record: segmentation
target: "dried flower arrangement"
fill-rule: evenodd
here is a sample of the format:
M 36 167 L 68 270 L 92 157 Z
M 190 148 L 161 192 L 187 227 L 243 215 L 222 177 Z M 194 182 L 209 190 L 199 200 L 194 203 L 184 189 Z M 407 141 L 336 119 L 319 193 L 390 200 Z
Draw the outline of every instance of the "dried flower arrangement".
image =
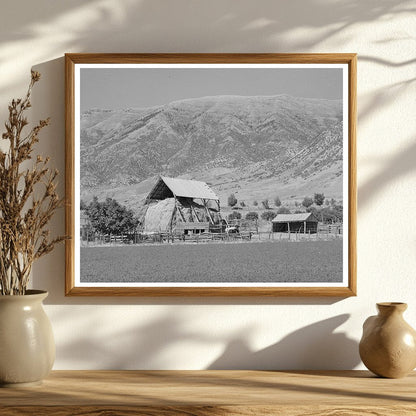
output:
M 8 120 L 5 124 L 6 132 L 2 134 L 2 139 L 8 141 L 8 150 L 0 150 L 0 295 L 24 295 L 27 287 L 33 262 L 40 257 L 52 251 L 55 245 L 66 238 L 62 236 L 50 239 L 50 232 L 45 228 L 57 208 L 63 204 L 63 200 L 58 197 L 56 190 L 56 179 L 59 171 L 53 171 L 48 167 L 49 157 L 37 156 L 36 160 L 29 169 L 25 167 L 32 156 L 34 145 L 39 141 L 38 137 L 40 130 L 49 124 L 50 119 L 42 120 L 25 135 L 23 131 L 28 122 L 24 114 L 27 109 L 31 107 L 30 98 L 33 86 L 40 78 L 40 74 L 32 70 L 30 84 L 25 98 L 13 100 L 9 106 L 9 115 Z

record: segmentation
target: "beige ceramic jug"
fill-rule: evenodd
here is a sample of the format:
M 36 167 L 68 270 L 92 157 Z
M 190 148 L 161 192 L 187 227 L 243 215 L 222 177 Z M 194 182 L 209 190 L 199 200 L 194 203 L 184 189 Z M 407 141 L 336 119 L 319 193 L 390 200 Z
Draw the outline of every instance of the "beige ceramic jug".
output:
M 377 303 L 378 315 L 369 317 L 364 323 L 363 328 L 363 335 L 359 345 L 359 351 L 361 359 L 368 369 L 377 375 L 390 378 L 398 378 L 403 377 L 410 373 L 416 366 L 416 331 L 403 319 L 403 313 L 407 308 L 407 304 L 403 303 Z

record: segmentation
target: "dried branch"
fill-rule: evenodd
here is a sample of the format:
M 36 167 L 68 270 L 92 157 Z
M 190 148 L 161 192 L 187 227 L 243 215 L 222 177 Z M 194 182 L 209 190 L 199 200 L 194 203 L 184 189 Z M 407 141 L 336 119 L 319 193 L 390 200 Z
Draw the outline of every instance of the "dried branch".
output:
M 28 123 L 24 113 L 27 109 L 31 107 L 30 98 L 33 86 L 40 78 L 40 74 L 35 71 L 31 71 L 31 79 L 26 96 L 22 99 L 12 100 L 9 106 L 9 117 L 5 124 L 5 132 L 1 135 L 2 139 L 9 142 L 7 151 L 0 151 L 0 295 L 23 295 L 27 287 L 33 262 L 42 256 L 52 251 L 56 244 L 64 240 L 65 236 L 51 238 L 49 230 L 45 229 L 57 209 L 63 205 L 63 199 L 59 198 L 56 191 L 58 171 L 52 171 L 49 167 L 49 157 L 44 158 L 38 155 L 31 168 L 24 169 L 23 164 L 31 159 L 35 144 L 39 141 L 39 132 L 50 123 L 50 119 L 42 120 L 29 131 L 27 135 L 23 137 L 23 132 Z

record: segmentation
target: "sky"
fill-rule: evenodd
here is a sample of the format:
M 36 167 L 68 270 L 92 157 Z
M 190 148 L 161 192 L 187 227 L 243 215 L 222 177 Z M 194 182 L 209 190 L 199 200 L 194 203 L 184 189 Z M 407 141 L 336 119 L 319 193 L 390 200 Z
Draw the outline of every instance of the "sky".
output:
M 330 99 L 342 99 L 342 69 L 336 68 L 254 68 L 129 68 L 80 68 L 80 108 L 82 112 L 92 108 L 109 109 L 142 108 L 166 104 L 176 100 L 221 95 L 239 95 L 246 96 L 287 94 L 298 97 Z

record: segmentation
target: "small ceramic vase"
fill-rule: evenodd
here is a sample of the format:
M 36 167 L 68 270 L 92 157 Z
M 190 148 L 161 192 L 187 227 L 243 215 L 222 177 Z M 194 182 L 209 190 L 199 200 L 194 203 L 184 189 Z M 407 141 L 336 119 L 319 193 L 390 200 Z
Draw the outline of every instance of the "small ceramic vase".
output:
M 52 368 L 55 357 L 55 346 L 51 324 L 43 308 L 42 301 L 47 297 L 48 293 L 44 291 L 28 290 L 25 295 L 0 295 L 0 387 L 10 387 L 40 384 L 41 380 L 46 377 Z
M 359 351 L 361 359 L 367 368 L 374 373 L 379 376 L 390 378 L 400 378 L 405 376 L 411 372 L 416 366 L 416 332 L 403 318 L 403 313 L 407 308 L 407 304 L 403 303 L 377 303 L 378 315 L 369 317 L 364 323 L 363 328 L 363 335 L 359 345 Z

